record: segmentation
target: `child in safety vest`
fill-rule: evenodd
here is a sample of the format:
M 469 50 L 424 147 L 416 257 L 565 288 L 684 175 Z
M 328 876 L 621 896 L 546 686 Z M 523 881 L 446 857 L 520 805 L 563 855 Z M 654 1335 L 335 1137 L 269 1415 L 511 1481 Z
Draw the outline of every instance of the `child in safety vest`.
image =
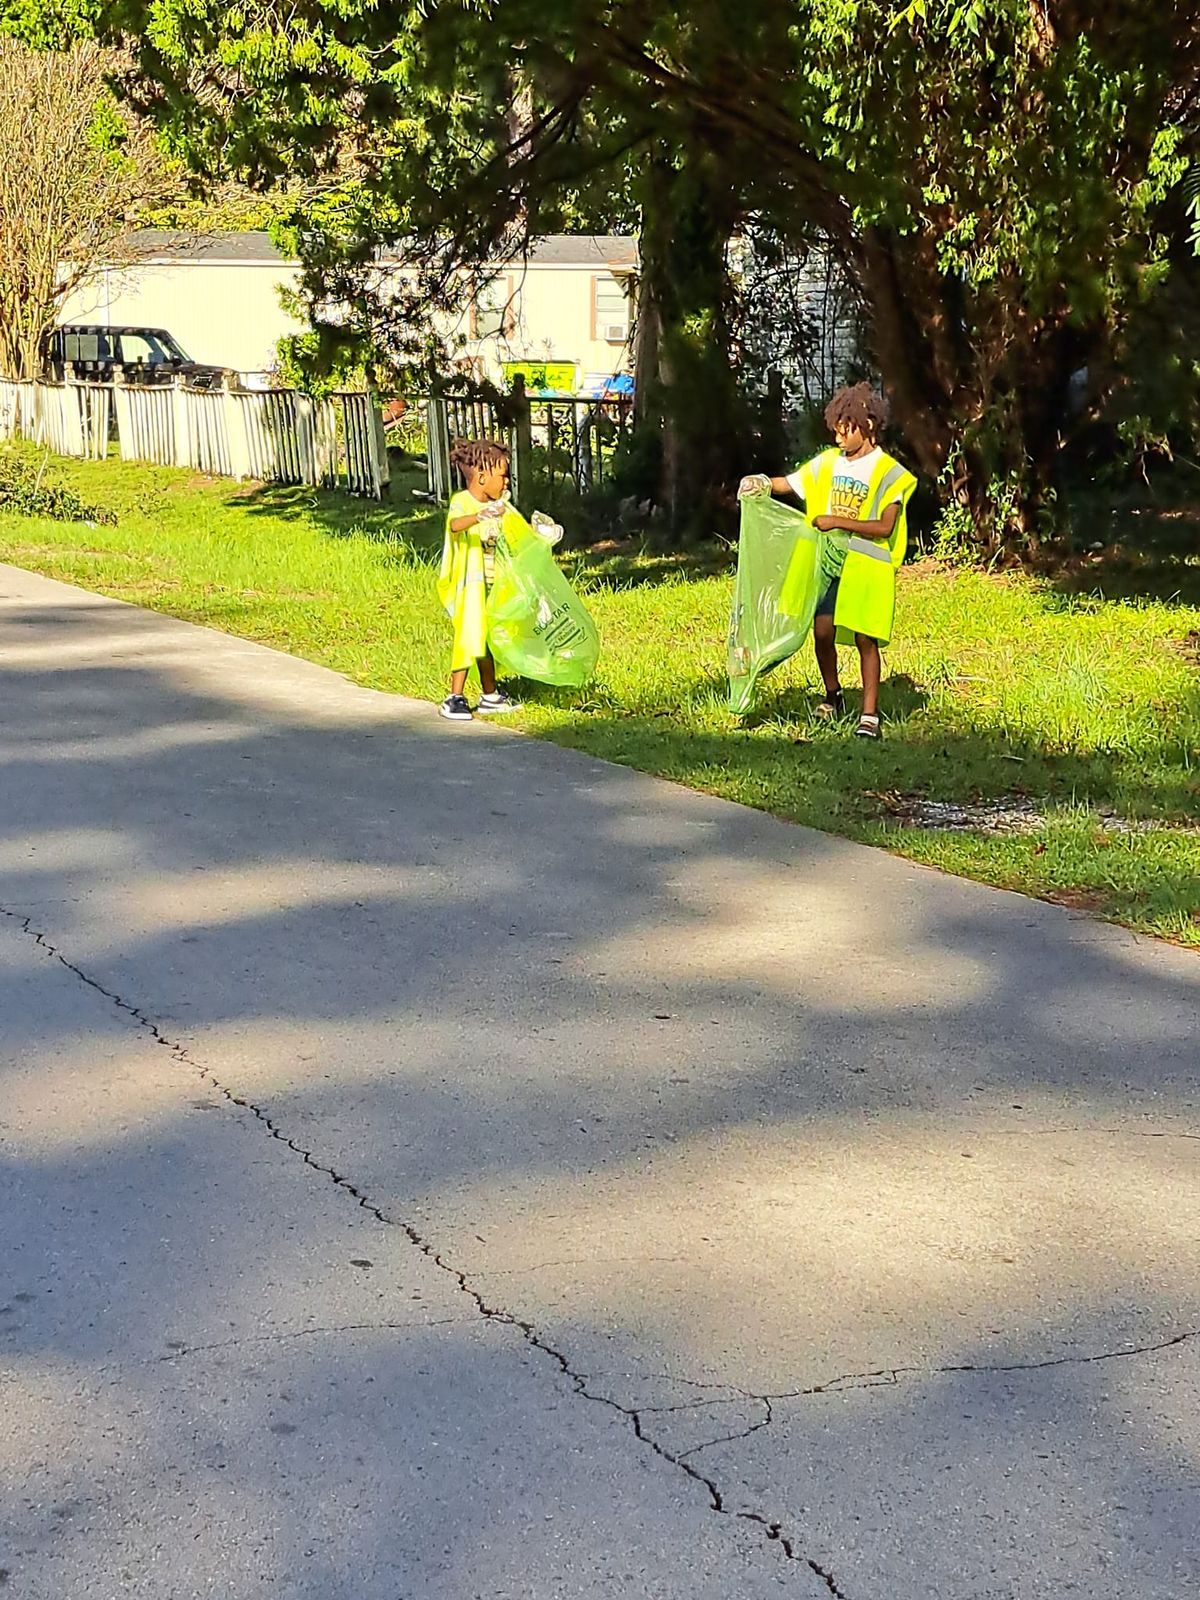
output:
M 813 712 L 819 719 L 840 719 L 846 710 L 838 669 L 837 644 L 857 644 L 862 674 L 862 707 L 856 735 L 873 739 L 881 737 L 878 698 L 881 669 L 880 647 L 891 638 L 895 597 L 895 570 L 902 562 L 907 544 L 906 509 L 917 479 L 876 443 L 888 415 L 886 401 L 865 382 L 838 390 L 823 414 L 836 443 L 787 476 L 753 475 L 741 480 L 739 498 L 760 494 L 796 494 L 804 503 L 806 515 L 818 532 L 844 534 L 846 538 L 826 541 L 820 593 L 813 625 L 814 649 L 826 693 Z
M 449 694 L 440 707 L 440 715 L 449 721 L 471 721 L 474 714 L 464 692 L 471 667 L 477 664 L 482 692 L 477 709 L 481 715 L 499 715 L 517 709 L 516 703 L 497 687 L 494 662 L 488 646 L 488 596 L 494 569 L 494 544 L 508 506 L 509 450 L 493 440 L 454 440 L 450 452 L 451 467 L 460 473 L 465 487 L 451 498 L 437 591 L 454 627 Z

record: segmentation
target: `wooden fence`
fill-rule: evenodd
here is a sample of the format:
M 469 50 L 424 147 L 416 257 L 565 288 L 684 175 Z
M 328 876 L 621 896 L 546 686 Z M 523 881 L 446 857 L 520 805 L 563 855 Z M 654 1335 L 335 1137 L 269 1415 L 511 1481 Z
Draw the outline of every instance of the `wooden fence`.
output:
M 121 459 L 188 468 L 217 477 L 343 488 L 353 494 L 379 499 L 389 476 L 382 421 L 373 395 L 346 391 L 318 401 L 295 390 L 200 390 L 180 384 L 154 386 L 20 383 L 0 379 L 0 438 L 25 438 L 60 454 L 98 460 L 107 455 L 113 424 Z
M 23 438 L 42 445 L 55 453 L 86 459 L 101 459 L 107 454 L 112 414 L 111 388 L 95 385 L 53 385 L 0 381 L 0 438 Z

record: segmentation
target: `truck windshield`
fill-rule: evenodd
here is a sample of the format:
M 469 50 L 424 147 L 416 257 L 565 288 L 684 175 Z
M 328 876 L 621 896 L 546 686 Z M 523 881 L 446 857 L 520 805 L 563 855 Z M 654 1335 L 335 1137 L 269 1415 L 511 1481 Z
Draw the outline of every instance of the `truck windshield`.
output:
M 120 360 L 125 364 L 161 365 L 167 363 L 187 362 L 188 358 L 175 339 L 163 329 L 140 329 L 136 330 L 123 330 L 120 334 Z

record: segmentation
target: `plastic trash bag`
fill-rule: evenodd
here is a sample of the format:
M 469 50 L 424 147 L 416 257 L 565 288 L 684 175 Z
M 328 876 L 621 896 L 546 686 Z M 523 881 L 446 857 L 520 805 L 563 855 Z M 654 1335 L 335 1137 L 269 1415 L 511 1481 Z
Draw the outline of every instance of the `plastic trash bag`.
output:
M 742 499 L 738 560 L 728 642 L 729 709 L 735 714 L 744 714 L 752 708 L 758 679 L 796 652 L 808 636 L 823 585 L 822 570 L 825 559 L 824 539 L 801 512 L 764 495 Z
M 488 598 L 489 644 L 497 663 L 512 674 L 555 686 L 580 687 L 593 675 L 599 656 L 600 643 L 596 625 L 555 560 L 551 546 L 514 508 L 506 510 L 496 542 L 494 578 Z

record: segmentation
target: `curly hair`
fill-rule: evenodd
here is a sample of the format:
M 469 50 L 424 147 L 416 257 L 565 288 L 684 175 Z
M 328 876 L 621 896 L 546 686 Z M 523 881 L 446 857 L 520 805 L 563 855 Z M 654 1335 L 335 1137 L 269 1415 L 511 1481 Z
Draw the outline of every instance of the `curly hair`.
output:
M 838 389 L 825 408 L 824 419 L 831 432 L 835 432 L 838 425 L 849 425 L 857 427 L 869 438 L 877 438 L 888 422 L 889 408 L 885 398 L 865 382 Z
M 508 463 L 510 458 L 510 451 L 506 446 L 493 440 L 459 438 L 452 441 L 449 454 L 451 467 L 458 470 L 465 482 L 470 474 L 488 471 Z

